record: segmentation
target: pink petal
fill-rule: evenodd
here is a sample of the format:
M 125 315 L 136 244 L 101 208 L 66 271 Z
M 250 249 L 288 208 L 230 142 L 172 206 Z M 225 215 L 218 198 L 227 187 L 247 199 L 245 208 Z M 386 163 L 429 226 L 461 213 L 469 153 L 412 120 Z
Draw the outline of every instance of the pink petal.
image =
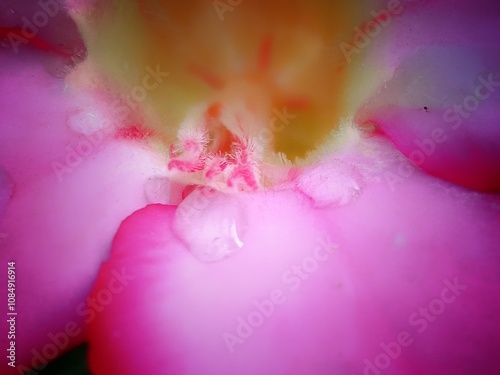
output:
M 389 67 L 387 73 L 390 77 L 377 94 L 359 114 L 360 121 L 375 123 L 394 142 L 395 146 L 417 165 L 435 175 L 450 181 L 481 190 L 498 190 L 500 186 L 500 133 L 498 125 L 500 97 L 500 78 L 498 70 L 500 55 L 497 48 L 500 31 L 497 26 L 500 19 L 500 8 L 497 2 L 485 0 L 476 2 L 442 0 L 434 2 L 420 1 L 407 4 L 404 12 L 390 24 L 388 32 L 375 39 L 372 61 Z
M 497 228 L 500 223 L 500 201 L 498 197 L 472 193 L 416 171 L 395 189 L 386 182 L 386 176 L 402 166 L 394 162 L 394 154 L 386 142 L 374 139 L 363 143 L 340 161 L 356 166 L 357 172 L 350 177 L 358 180 L 364 192 L 341 207 L 336 199 L 326 206 L 320 189 L 321 207 L 314 208 L 314 190 L 305 195 L 295 189 L 239 196 L 245 209 L 247 228 L 241 239 L 244 244 L 242 250 L 219 262 L 204 263 L 197 260 L 170 229 L 179 214 L 173 206 L 151 205 L 137 212 L 124 221 L 115 238 L 111 258 L 104 264 L 92 293 L 88 310 L 91 369 L 96 375 L 113 373 L 210 374 L 372 374 L 366 369 L 370 362 L 385 367 L 383 374 L 457 374 L 496 373 L 500 368 L 495 352 L 500 343 L 500 325 L 496 317 L 500 311 L 497 243 L 500 238 Z M 194 238 L 214 223 L 197 221 L 198 214 L 219 217 L 224 208 L 223 195 L 194 211 L 193 222 L 184 224 Z M 421 306 L 430 310 L 428 320 L 419 310 Z M 339 161 L 334 159 L 325 163 L 335 169 Z M 386 345 L 392 357 L 383 353 Z M 322 242 L 334 247 L 321 248 Z
M 77 93 L 47 71 L 46 62 L 60 57 L 37 49 L 27 49 L 16 54 L 11 50 L 0 51 L 0 90 L 5 93 L 0 104 L 2 123 L 0 130 L 0 258 L 5 268 L 2 272 L 6 275 L 7 261 L 16 261 L 17 287 L 16 366 L 43 367 L 47 362 L 85 339 L 84 317 L 81 311 L 100 264 L 107 256 L 111 240 L 122 218 L 148 203 L 146 185 L 150 178 L 166 172 L 162 159 L 142 144 L 116 140 L 98 131 L 89 136 L 82 133 L 102 125 L 100 115 L 105 109 L 84 93 Z M 8 332 L 9 327 L 5 318 L 0 326 L 3 332 Z M 1 340 L 4 350 L 9 347 L 6 333 Z M 2 300 L 7 302 L 7 290 L 5 286 L 0 293 Z

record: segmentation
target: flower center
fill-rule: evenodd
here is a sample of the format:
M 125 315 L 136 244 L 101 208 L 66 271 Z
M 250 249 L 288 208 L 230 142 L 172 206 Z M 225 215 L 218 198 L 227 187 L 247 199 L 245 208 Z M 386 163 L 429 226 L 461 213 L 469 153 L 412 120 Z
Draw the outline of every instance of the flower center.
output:
M 343 35 L 349 36 L 357 14 L 353 6 L 339 5 L 327 0 L 311 2 L 273 2 L 257 0 L 220 8 L 220 2 L 192 1 L 183 3 L 151 0 L 130 0 L 118 2 L 103 2 L 74 15 L 87 43 L 89 59 L 105 78 L 108 88 L 119 91 L 137 108 L 142 126 L 154 133 L 154 139 L 166 147 L 169 170 L 173 177 L 188 183 L 211 186 L 220 189 L 254 190 L 273 184 L 280 179 L 272 174 L 278 169 L 311 162 L 318 148 L 329 141 L 333 130 L 338 128 L 342 118 L 353 116 L 344 93 L 351 67 L 339 47 Z

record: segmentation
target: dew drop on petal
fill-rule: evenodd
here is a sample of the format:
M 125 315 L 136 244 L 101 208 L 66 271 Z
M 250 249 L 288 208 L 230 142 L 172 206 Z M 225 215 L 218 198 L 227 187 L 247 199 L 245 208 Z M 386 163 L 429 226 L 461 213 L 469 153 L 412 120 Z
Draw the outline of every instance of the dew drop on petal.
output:
M 301 191 L 312 199 L 318 207 L 331 206 L 343 206 L 348 204 L 357 199 L 362 190 L 362 179 L 355 167 L 342 163 L 334 164 L 319 164 L 304 171 L 297 179 L 297 186 Z
M 209 188 L 197 188 L 184 199 L 177 209 L 173 227 L 176 234 L 187 246 L 190 252 L 198 259 L 203 262 L 214 262 L 222 260 L 239 252 L 244 246 L 244 238 L 247 227 L 247 220 L 244 207 L 237 197 L 219 192 Z

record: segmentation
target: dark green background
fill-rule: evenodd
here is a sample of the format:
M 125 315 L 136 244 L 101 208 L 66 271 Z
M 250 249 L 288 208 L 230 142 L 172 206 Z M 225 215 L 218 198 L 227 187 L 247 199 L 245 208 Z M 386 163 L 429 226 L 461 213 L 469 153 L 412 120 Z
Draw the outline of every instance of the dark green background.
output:
M 78 347 L 49 363 L 47 367 L 42 371 L 37 373 L 40 375 L 90 375 L 86 362 L 87 350 L 88 349 L 87 345 L 82 345 Z

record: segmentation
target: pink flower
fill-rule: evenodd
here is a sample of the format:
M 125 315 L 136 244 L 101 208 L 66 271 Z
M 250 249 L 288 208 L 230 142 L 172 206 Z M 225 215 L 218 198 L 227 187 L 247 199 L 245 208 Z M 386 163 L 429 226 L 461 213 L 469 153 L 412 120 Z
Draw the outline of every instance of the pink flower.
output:
M 327 2 L 193 1 L 186 5 L 143 0 L 135 2 L 68 2 L 69 12 L 82 32 L 89 56 L 62 80 L 47 77 L 41 64 L 28 62 L 27 56 L 37 56 L 50 70 L 73 56 L 79 40 L 62 40 L 62 50 L 56 47 L 61 33 L 40 35 L 36 50 L 5 51 L 5 69 L 10 69 L 1 83 L 13 93 L 2 102 L 9 121 L 0 134 L 2 173 L 0 203 L 6 260 L 16 260 L 19 329 L 17 364 L 33 368 L 84 339 L 84 323 L 88 324 L 91 368 L 94 374 L 269 374 L 495 374 L 500 368 L 495 349 L 500 347 L 498 254 L 500 214 L 498 158 L 500 138 L 496 129 L 498 95 L 497 6 L 490 1 L 365 1 L 359 9 Z M 19 97 L 32 102 L 20 126 Z M 100 266 L 99 274 L 89 298 L 84 298 Z M 108 253 L 112 237 L 122 219 L 147 203 L 121 223 Z M 47 102 L 37 110 L 35 96 Z M 15 86 L 26 90 L 22 96 L 14 93 Z M 44 94 L 28 89 L 33 85 Z
M 40 4 L 54 4 L 50 1 L 33 2 L 3 1 L 0 6 L 1 26 L 9 29 L 2 35 L 0 47 L 0 86 L 2 94 L 0 136 L 0 242 L 3 285 L 1 289 L 2 308 L 1 343 L 5 355 L 11 341 L 15 341 L 17 369 L 45 366 L 51 359 L 85 340 L 86 334 L 82 310 L 101 263 L 107 258 L 112 237 L 125 217 L 148 203 L 144 184 L 165 168 L 158 156 L 139 143 L 113 139 L 113 134 L 88 134 L 89 124 L 102 125 L 94 116 L 101 116 L 96 99 L 71 87 L 60 77 L 81 58 L 73 53 L 81 53 L 82 43 L 74 24 L 63 9 L 51 11 L 46 25 L 34 17 L 38 14 L 49 14 Z M 8 339 L 9 325 L 6 320 L 8 295 L 7 274 L 7 261 L 16 261 L 16 301 L 17 321 L 14 340 Z M 38 22 L 36 38 L 23 29 L 24 16 L 30 22 Z M 0 373 L 20 373 L 6 364 L 10 361 L 4 355 Z M 43 48 L 46 44 L 72 55 L 73 59 Z M 51 337 L 61 337 L 61 345 L 55 346 Z M 72 335 L 65 334 L 67 328 Z

